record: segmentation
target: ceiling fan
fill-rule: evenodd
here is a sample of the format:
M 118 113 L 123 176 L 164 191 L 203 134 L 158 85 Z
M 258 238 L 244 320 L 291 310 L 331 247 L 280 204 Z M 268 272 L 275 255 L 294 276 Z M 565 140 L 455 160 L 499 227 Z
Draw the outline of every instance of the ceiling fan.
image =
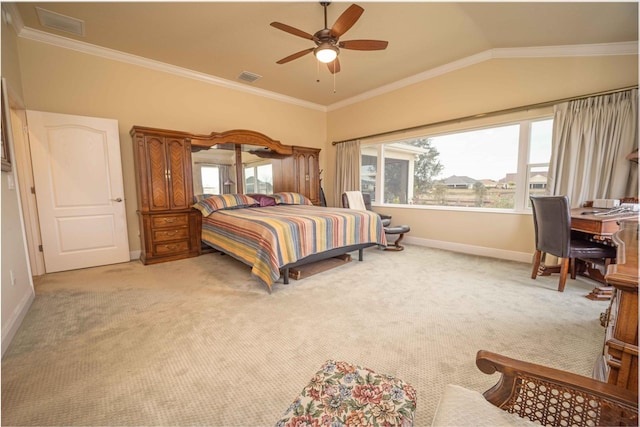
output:
M 340 63 L 338 57 L 341 48 L 346 49 L 369 51 L 374 50 L 385 50 L 389 42 L 378 40 L 359 40 L 341 41 L 338 39 L 353 26 L 364 12 L 363 8 L 356 4 L 349 6 L 339 17 L 330 29 L 327 25 L 327 7 L 331 2 L 320 2 L 324 9 L 324 28 L 312 35 L 306 32 L 279 22 L 273 22 L 269 25 L 286 32 L 315 42 L 316 47 L 309 48 L 285 57 L 276 63 L 283 64 L 299 58 L 309 53 L 313 52 L 317 59 L 322 62 L 327 64 L 329 71 L 334 74 L 340 71 Z

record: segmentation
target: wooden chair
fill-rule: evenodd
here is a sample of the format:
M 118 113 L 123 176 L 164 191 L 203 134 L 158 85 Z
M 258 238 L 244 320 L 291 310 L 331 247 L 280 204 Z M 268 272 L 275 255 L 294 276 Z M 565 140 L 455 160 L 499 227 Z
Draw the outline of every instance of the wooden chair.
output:
M 571 223 L 571 215 L 568 196 L 531 196 L 535 233 L 536 250 L 531 278 L 535 280 L 539 272 L 543 254 L 550 254 L 560 258 L 560 276 L 558 288 L 559 293 L 564 290 L 568 272 L 571 263 L 571 278 L 576 279 L 575 258 L 587 260 L 604 260 L 606 266 L 616 257 L 616 248 L 578 238 L 572 238 Z
M 502 410 L 548 426 L 638 426 L 638 394 L 624 388 L 572 373 L 510 358 L 480 349 L 476 357 L 476 365 L 483 372 L 489 375 L 499 371 L 501 375 L 497 384 L 483 393 L 485 399 Z

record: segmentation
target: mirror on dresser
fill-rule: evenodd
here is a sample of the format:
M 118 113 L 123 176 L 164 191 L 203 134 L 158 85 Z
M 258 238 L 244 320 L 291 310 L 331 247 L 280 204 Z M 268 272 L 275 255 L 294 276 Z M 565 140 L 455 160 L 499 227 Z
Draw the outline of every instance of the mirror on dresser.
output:
M 225 134 L 226 138 L 191 139 L 193 186 L 193 194 L 197 196 L 203 194 L 223 194 L 236 193 L 251 194 L 255 193 L 266 194 L 291 191 L 301 193 L 310 199 L 313 204 L 321 205 L 320 188 L 319 149 L 284 145 L 261 134 L 249 131 L 231 131 Z M 203 170 L 205 175 L 210 172 L 214 184 L 203 182 Z
M 274 193 L 273 180 L 273 153 L 266 151 L 264 147 L 245 144 L 231 144 L 227 143 L 213 146 L 208 148 L 192 147 L 192 167 L 194 195 L 211 194 L 253 193 L 270 194 Z

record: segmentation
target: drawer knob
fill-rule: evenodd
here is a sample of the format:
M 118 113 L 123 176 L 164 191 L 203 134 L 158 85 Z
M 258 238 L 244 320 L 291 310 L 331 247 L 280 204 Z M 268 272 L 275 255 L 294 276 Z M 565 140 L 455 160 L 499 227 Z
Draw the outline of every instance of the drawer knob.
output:
M 173 223 L 177 221 L 177 218 L 175 217 L 171 218 L 164 218 L 164 222 L 167 223 Z

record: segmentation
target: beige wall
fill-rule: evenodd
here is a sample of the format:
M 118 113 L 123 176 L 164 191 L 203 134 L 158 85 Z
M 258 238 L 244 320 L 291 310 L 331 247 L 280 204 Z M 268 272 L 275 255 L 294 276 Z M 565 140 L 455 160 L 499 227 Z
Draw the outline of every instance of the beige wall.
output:
M 6 350 L 29 307 L 34 297 L 33 286 L 26 249 L 25 235 L 21 220 L 21 214 L 19 202 L 18 185 L 15 165 L 11 172 L 1 172 L 0 186 L 1 206 L 1 298 L 2 355 Z M 2 36 L 2 75 L 6 80 L 13 107 L 20 107 L 22 93 L 20 71 L 15 32 L 0 19 Z M 13 273 L 14 283 L 10 280 Z
M 277 101 L 170 74 L 20 38 L 19 45 L 25 101 L 27 109 L 70 114 L 118 119 L 123 170 L 130 250 L 140 250 L 139 227 L 136 211 L 137 201 L 133 160 L 133 148 L 129 131 L 133 125 L 137 125 L 198 133 L 220 132 L 233 129 L 249 129 L 263 133 L 283 144 L 324 148 L 326 136 L 326 125 L 324 112 Z M 320 155 L 321 169 L 325 168 L 324 149 Z
M 568 58 L 504 59 L 487 61 L 415 84 L 383 95 L 329 112 L 327 119 L 327 141 L 341 140 L 430 123 L 587 94 L 638 84 L 638 56 L 620 56 Z M 409 224 L 412 229 L 409 236 L 419 242 L 454 248 L 465 246 L 473 252 L 473 248 L 485 248 L 514 259 L 524 260 L 534 249 L 532 216 L 525 214 L 484 213 L 433 209 L 412 209 L 397 207 L 377 207 L 378 211 L 393 215 L 393 224 Z M 329 144 L 323 154 L 327 165 L 325 189 L 328 200 L 334 200 L 335 148 Z M 363 144 L 371 142 L 364 139 Z

